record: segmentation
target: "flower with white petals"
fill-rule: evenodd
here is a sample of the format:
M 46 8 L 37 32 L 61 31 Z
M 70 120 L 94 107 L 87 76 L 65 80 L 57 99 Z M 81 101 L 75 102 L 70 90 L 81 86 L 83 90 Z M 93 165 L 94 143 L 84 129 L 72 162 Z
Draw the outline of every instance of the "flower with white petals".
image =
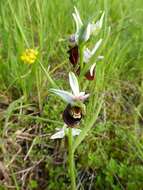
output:
M 64 90 L 56 89 L 50 89 L 50 91 L 61 97 L 64 101 L 72 105 L 76 104 L 75 103 L 80 101 L 83 102 L 89 97 L 89 94 L 85 94 L 85 92 L 80 92 L 79 90 L 79 86 L 78 81 L 74 73 L 72 72 L 70 72 L 69 75 L 69 81 L 72 92 L 72 93 L 69 92 Z
M 90 51 L 87 47 L 84 51 L 84 53 L 83 57 L 84 63 L 88 63 L 92 57 L 96 52 L 100 46 L 102 42 L 102 39 L 100 39 L 95 45 L 93 49 L 91 50 Z M 95 71 L 96 63 L 95 63 L 91 65 L 89 69 L 89 70 L 85 75 L 88 80 L 93 80 L 94 78 Z M 102 56 L 98 56 L 97 59 L 101 59 L 104 57 Z
M 88 41 L 91 35 L 93 34 L 97 34 L 98 32 L 102 27 L 103 23 L 104 13 L 102 14 L 100 19 L 95 23 L 90 23 L 90 22 L 85 25 L 82 21 L 80 17 L 80 15 L 76 7 L 74 7 L 74 11 L 76 11 L 72 14 L 75 21 L 76 26 L 76 30 L 75 34 L 71 35 L 70 39 L 69 40 L 70 42 L 74 44 L 74 43 L 78 44 L 80 40 L 81 41 L 84 42 Z
M 97 34 L 98 31 L 102 28 L 104 16 L 105 14 L 103 11 L 103 14 L 102 14 L 100 19 L 95 23 L 90 23 L 90 29 L 91 33 L 96 34 Z
M 90 51 L 87 47 L 84 51 L 84 62 L 87 63 L 88 63 L 90 59 L 96 52 L 100 46 L 102 42 L 102 39 L 100 39 L 95 45 L 93 49 L 91 50 Z
M 79 90 L 79 86 L 78 81 L 74 73 L 72 72 L 70 72 L 69 75 L 69 82 L 71 87 L 72 93 L 71 93 L 67 91 L 56 89 L 51 89 L 50 91 L 61 97 L 64 101 L 68 103 L 68 104 L 64 110 L 62 116 L 63 114 L 63 118 L 64 122 L 67 126 L 72 128 L 78 125 L 79 125 L 80 122 L 83 116 L 85 115 L 86 111 L 86 107 L 84 103 L 84 102 L 89 96 L 89 94 L 85 94 L 85 92 L 80 92 Z
M 54 140 L 55 139 L 62 139 L 63 138 L 68 134 L 69 128 L 65 127 L 67 126 L 65 124 L 64 127 L 58 130 L 58 132 L 57 132 L 49 138 L 52 139 Z M 80 134 L 81 130 L 80 129 L 72 128 L 72 136 L 78 136 Z

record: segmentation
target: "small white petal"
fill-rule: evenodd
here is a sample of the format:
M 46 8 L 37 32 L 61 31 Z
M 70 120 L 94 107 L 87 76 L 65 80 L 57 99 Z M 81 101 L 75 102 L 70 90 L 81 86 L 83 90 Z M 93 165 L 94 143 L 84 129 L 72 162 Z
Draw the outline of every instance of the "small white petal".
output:
M 85 92 L 81 92 L 80 91 L 79 96 L 84 96 L 85 94 Z
M 73 103 L 74 99 L 74 96 L 70 93 L 66 91 L 57 89 L 50 89 L 49 91 L 54 93 L 59 96 L 65 101 L 68 103 Z
M 91 53 L 89 49 L 87 47 L 84 51 L 84 56 L 83 54 L 84 59 L 83 57 L 85 63 L 89 62 L 89 60 L 91 57 Z
M 84 101 L 85 100 L 89 97 L 90 94 L 87 94 L 82 96 L 81 95 L 80 100 Z
M 90 23 L 90 30 L 91 34 L 97 30 L 97 23 L 93 24 L 95 23 Z
M 72 128 L 72 136 L 78 136 L 80 134 L 81 130 L 80 129 Z
M 89 22 L 84 32 L 82 38 L 84 42 L 85 40 L 85 42 L 89 40 L 91 33 L 90 24 Z
M 91 33 L 96 33 L 97 32 L 102 28 L 104 16 L 104 12 L 101 16 L 100 20 L 98 20 L 95 24 L 91 23 L 90 29 L 91 27 Z
M 92 57 L 96 52 L 97 50 L 100 46 L 102 42 L 102 39 L 100 39 L 95 45 L 92 51 L 91 52 Z
M 78 81 L 74 73 L 72 72 L 70 72 L 69 75 L 69 82 L 74 95 L 77 96 L 79 95 L 79 88 Z
M 96 65 L 96 64 L 95 62 L 91 67 L 90 70 L 90 75 L 93 76 L 95 74 L 93 73 Z
M 69 128 L 62 127 L 64 128 L 60 129 L 61 130 L 55 133 L 55 134 L 50 137 L 50 139 L 61 139 L 65 137 L 65 135 L 68 135 Z M 80 129 L 72 128 L 72 136 L 76 136 L 80 134 L 81 130 Z
M 75 38 L 76 40 L 75 35 L 76 34 L 72 34 L 71 36 L 70 34 L 69 41 L 71 43 L 75 43 L 76 42 Z
M 69 37 L 69 41 L 71 44 L 72 45 L 76 44 L 78 41 L 78 36 L 75 32 L 75 34 L 73 34 Z
M 65 132 L 63 128 L 61 130 L 57 132 L 53 135 L 49 138 L 51 139 L 60 139 L 64 137 L 65 136 Z

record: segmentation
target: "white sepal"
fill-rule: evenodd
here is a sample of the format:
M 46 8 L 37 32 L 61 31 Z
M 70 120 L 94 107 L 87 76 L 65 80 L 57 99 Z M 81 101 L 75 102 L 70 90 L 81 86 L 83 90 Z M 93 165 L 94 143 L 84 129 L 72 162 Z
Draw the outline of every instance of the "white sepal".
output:
M 89 60 L 91 57 L 91 51 L 87 48 L 86 48 L 83 53 L 83 59 L 85 63 L 89 62 Z
M 80 100 L 84 101 L 85 100 L 89 97 L 90 94 L 85 94 L 85 95 L 80 97 Z
M 70 104 L 74 104 L 74 102 L 78 100 L 82 100 L 82 101 L 86 99 L 89 95 L 85 95 L 85 92 L 80 92 L 79 89 L 78 81 L 74 73 L 72 72 L 70 72 L 69 75 L 69 82 L 73 93 L 71 93 L 67 91 L 56 89 L 50 89 L 49 91 L 54 93 L 59 96 L 65 101 Z
M 67 135 L 68 135 L 69 128 L 66 128 L 64 127 L 60 129 L 60 130 L 50 137 L 50 139 L 61 139 L 65 137 Z M 78 136 L 80 134 L 81 130 L 80 129 L 72 128 L 72 136 Z
M 78 81 L 74 73 L 72 72 L 70 72 L 69 75 L 69 81 L 72 91 L 75 96 L 78 96 L 79 94 L 79 88 Z
M 74 99 L 74 96 L 70 93 L 66 91 L 57 89 L 50 89 L 49 91 L 54 93 L 59 96 L 65 101 L 68 103 L 73 103 Z
M 101 16 L 101 17 L 95 24 L 93 23 L 92 22 L 90 28 L 91 26 L 91 33 L 95 33 L 96 35 L 96 31 L 97 32 L 102 28 L 104 16 L 105 14 L 104 12 Z
M 61 130 L 57 132 L 53 135 L 49 138 L 51 139 L 60 139 L 64 137 L 65 136 L 65 132 L 63 128 Z
M 96 52 L 100 46 L 102 42 L 102 39 L 100 39 L 95 45 L 91 52 L 91 56 L 93 56 Z
M 79 33 L 79 31 L 83 24 L 80 17 L 78 10 L 77 11 L 76 7 L 74 7 L 75 13 L 72 14 L 76 24 L 76 33 Z
M 72 128 L 72 136 L 78 136 L 80 134 L 81 130 L 80 129 Z
M 81 92 L 80 91 L 79 96 L 84 96 L 85 94 L 85 92 Z

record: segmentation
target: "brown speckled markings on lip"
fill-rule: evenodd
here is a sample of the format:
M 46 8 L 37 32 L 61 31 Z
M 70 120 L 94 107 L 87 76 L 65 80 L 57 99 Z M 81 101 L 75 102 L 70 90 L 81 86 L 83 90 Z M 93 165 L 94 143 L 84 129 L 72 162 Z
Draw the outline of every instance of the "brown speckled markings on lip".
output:
M 80 108 L 75 106 L 73 107 L 69 104 L 68 104 L 63 113 L 63 118 L 64 122 L 69 126 L 67 127 L 72 127 L 72 128 L 79 124 L 81 119 L 82 119 L 82 112 Z

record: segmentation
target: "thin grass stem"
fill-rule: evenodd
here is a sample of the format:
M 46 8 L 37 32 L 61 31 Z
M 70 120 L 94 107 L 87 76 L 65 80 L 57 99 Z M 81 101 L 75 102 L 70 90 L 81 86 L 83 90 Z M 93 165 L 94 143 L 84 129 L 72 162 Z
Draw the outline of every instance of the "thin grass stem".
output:
M 39 60 L 39 64 L 44 72 L 49 81 L 53 87 L 57 88 L 57 86 L 55 82 L 54 82 L 49 74 L 41 62 Z

